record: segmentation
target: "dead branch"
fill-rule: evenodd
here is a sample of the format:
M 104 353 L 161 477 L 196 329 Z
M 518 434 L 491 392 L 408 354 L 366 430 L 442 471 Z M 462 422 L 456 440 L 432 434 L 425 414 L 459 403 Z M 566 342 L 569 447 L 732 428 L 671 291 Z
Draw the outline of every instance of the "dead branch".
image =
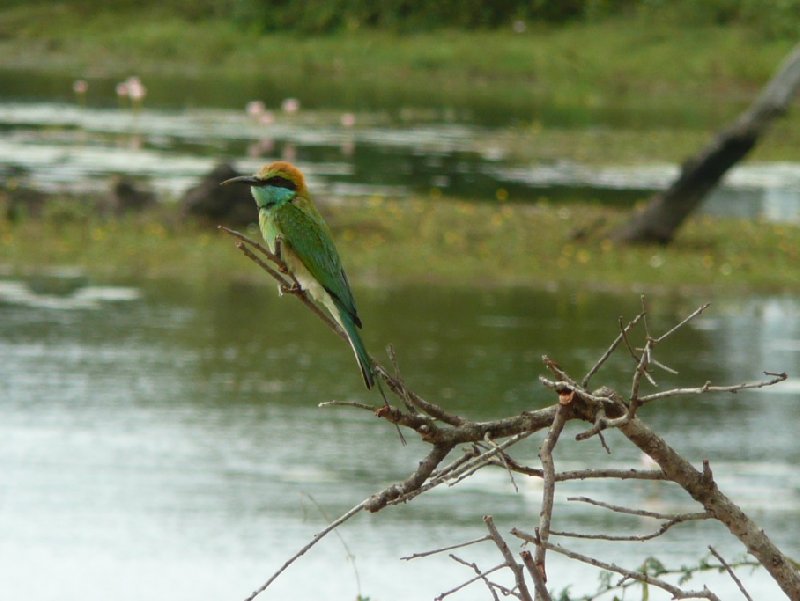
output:
M 786 113 L 800 86 L 800 45 L 796 45 L 785 59 L 773 77 L 750 107 L 695 155 L 684 162 L 678 177 L 667 189 L 654 195 L 643 210 L 636 212 L 628 222 L 610 236 L 614 241 L 626 243 L 670 243 L 682 223 L 700 204 L 707 194 L 714 188 L 729 169 L 747 155 L 762 135 L 768 130 L 774 119 Z
M 678 514 L 671 514 L 631 508 L 608 503 L 587 497 L 568 497 L 567 500 L 585 503 L 607 509 L 614 512 L 656 519 L 672 520 L 682 516 L 683 520 L 690 520 L 706 519 L 711 516 L 706 512 L 700 513 Z
M 402 497 L 410 492 L 418 490 L 433 471 L 452 449 L 452 445 L 434 445 L 425 459 L 419 463 L 419 468 L 404 481 L 390 486 L 369 498 L 363 505 L 369 512 L 376 512 L 383 508 L 389 502 Z
M 536 593 L 536 601 L 553 601 L 546 587 L 546 581 L 543 572 L 536 564 L 529 550 L 523 550 L 520 553 L 524 565 L 534 581 Z
M 335 321 L 316 304 L 302 287 L 279 256 L 271 252 L 259 243 L 239 232 L 223 226 L 217 227 L 237 239 L 236 247 L 249 259 L 253 261 L 277 282 L 282 293 L 287 293 L 296 297 L 326 324 L 332 330 L 344 340 L 348 340 L 347 335 Z M 251 251 L 249 247 L 254 248 L 276 267 L 274 268 Z
M 655 343 L 658 343 L 669 337 L 705 311 L 710 305 L 710 303 L 704 303 L 682 320 L 659 337 L 654 340 Z
M 451 553 L 449 557 L 455 561 L 471 568 L 476 572 L 476 576 L 470 579 L 458 586 L 436 596 L 434 601 L 440 601 L 446 597 L 462 589 L 479 580 L 483 580 L 486 584 L 495 601 L 499 601 L 492 583 L 488 580 L 487 576 L 492 573 L 506 567 L 506 562 L 502 563 L 486 571 L 481 571 L 476 564 L 467 562 Z
M 514 575 L 520 598 L 524 601 L 533 601 L 529 593 L 522 568 L 515 560 L 507 544 L 498 532 L 491 516 L 487 515 L 483 518 L 491 537 L 504 559 L 506 564 L 511 570 Z
M 565 531 L 551 531 L 552 534 L 566 537 L 587 539 L 604 540 L 617 542 L 622 541 L 635 541 L 640 542 L 650 540 L 662 535 L 677 524 L 689 521 L 705 520 L 713 517 L 707 512 L 686 513 L 678 514 L 668 514 L 631 508 L 610 504 L 585 497 L 568 497 L 567 501 L 578 501 L 605 508 L 613 512 L 665 520 L 654 533 L 642 535 L 612 535 L 599 533 L 595 534 L 569 532 Z
M 663 589 L 673 595 L 672 599 L 707 599 L 711 601 L 720 601 L 716 595 L 705 587 L 702 591 L 685 591 L 670 583 L 645 573 L 629 570 L 612 563 L 608 563 L 592 557 L 586 556 L 553 543 L 541 541 L 516 529 L 512 529 L 512 534 L 528 542 L 546 547 L 550 550 L 589 565 L 620 574 L 626 578 L 636 580 Z
M 581 381 L 580 386 L 585 389 L 587 388 L 591 379 L 614 352 L 628 332 L 637 324 L 644 315 L 642 312 L 624 326 L 621 325 L 622 318 L 620 316 L 620 333 L 604 353 L 590 369 Z
M 328 534 L 342 524 L 364 509 L 366 501 L 363 501 L 349 510 L 344 514 L 332 522 L 320 531 L 303 547 L 285 562 L 266 582 L 251 593 L 244 601 L 251 601 L 265 590 L 292 564 L 301 557 L 319 542 Z
M 708 548 L 713 555 L 717 558 L 735 583 L 747 601 L 753 601 L 753 600 L 739 578 L 736 575 L 732 568 L 721 555 L 716 550 L 714 547 L 709 545 Z
M 713 479 L 705 476 L 674 450 L 658 435 L 637 417 L 619 427 L 620 431 L 639 448 L 657 462 L 667 477 L 681 486 L 715 518 L 726 526 L 731 533 L 739 539 L 767 570 L 790 599 L 800 599 L 800 574 L 790 561 L 759 526 L 734 503 L 720 491 Z
M 559 405 L 552 425 L 541 447 L 539 455 L 542 464 L 544 484 L 538 531 L 538 535 L 542 541 L 547 542 L 549 538 L 555 490 L 555 466 L 552 456 L 552 452 L 565 425 L 567 417 L 567 408 L 563 405 Z M 547 583 L 547 576 L 545 560 L 545 548 L 540 544 L 535 551 L 535 566 L 540 572 L 542 582 Z
M 642 404 L 669 397 L 693 394 L 702 394 L 718 392 L 736 393 L 742 390 L 763 388 L 769 386 L 785 381 L 789 376 L 785 373 L 765 372 L 764 374 L 771 377 L 770 379 L 725 386 L 713 386 L 707 381 L 702 387 L 682 388 L 677 388 L 644 396 L 639 399 Z
M 425 552 L 415 553 L 409 556 L 400 557 L 403 560 L 409 560 L 426 557 L 443 552 L 465 547 L 474 544 L 490 540 L 490 535 L 486 535 L 473 540 L 471 540 L 466 542 L 440 548 L 431 550 Z
M 546 588 L 545 551 L 552 550 L 576 559 L 667 590 L 677 599 L 692 598 L 718 599 L 711 591 L 684 591 L 655 577 L 577 554 L 549 541 L 549 535 L 639 541 L 657 537 L 679 522 L 697 519 L 716 518 L 738 537 L 792 599 L 800 599 L 800 577 L 794 564 L 777 549 L 764 532 L 718 490 L 707 461 L 699 472 L 639 419 L 637 411 L 645 403 L 672 396 L 762 388 L 786 380 L 786 373 L 764 372 L 770 379 L 728 386 L 710 386 L 673 389 L 647 395 L 639 394 L 642 378 L 655 384 L 647 368 L 654 366 L 670 370 L 655 359 L 654 348 L 700 314 L 709 305 L 703 305 L 657 338 L 650 335 L 644 301 L 641 313 L 624 326 L 621 319 L 619 334 L 579 383 L 552 359 L 544 357 L 545 366 L 555 377 L 554 381 L 540 376 L 540 382 L 557 393 L 559 402 L 549 407 L 490 421 L 476 422 L 450 412 L 415 393 L 401 377 L 393 351 L 389 356 L 395 370 L 393 375 L 376 362 L 376 373 L 401 402 L 402 410 L 388 404 L 377 408 L 365 403 L 332 401 L 319 406 L 345 406 L 370 411 L 390 422 L 416 431 L 432 449 L 406 479 L 373 494 L 326 527 L 286 562 L 246 601 L 251 601 L 322 538 L 363 509 L 376 512 L 389 505 L 405 502 L 445 482 L 452 486 L 487 465 L 500 465 L 509 471 L 544 478 L 544 489 L 539 524 L 535 538 L 514 528 L 511 533 L 537 545 L 534 558 L 527 550 L 521 555 L 525 568 L 516 561 L 488 515 L 484 519 L 489 533 L 486 537 L 406 558 L 421 557 L 491 539 L 503 556 L 504 563 L 486 572 L 451 554 L 453 559 L 471 567 L 477 576 L 439 597 L 444 598 L 481 578 L 496 598 L 496 590 L 526 600 L 532 599 L 523 575 L 526 568 L 535 582 L 537 600 L 551 601 Z M 657 514 L 594 502 L 611 510 L 665 520 L 654 534 L 629 537 L 572 533 L 551 530 L 555 482 L 589 478 L 667 480 L 679 484 L 706 509 L 703 513 Z M 552 453 L 565 423 L 571 419 L 582 419 L 593 426 L 576 436 L 580 440 L 600 433 L 613 426 L 659 464 L 660 470 L 587 469 L 556 473 Z M 273 253 L 240 233 L 223 228 L 237 239 L 237 247 L 276 280 L 282 291 L 296 296 L 345 340 L 338 325 L 305 293 L 283 263 L 279 253 Z M 635 361 L 629 400 L 608 387 L 587 391 L 588 384 L 622 342 Z M 550 429 L 540 448 L 541 470 L 522 466 L 505 453 L 509 447 L 546 428 Z M 512 570 L 517 584 L 515 593 L 488 581 L 487 574 L 506 566 Z M 628 337 L 639 322 L 644 327 L 644 345 L 638 353 Z M 458 444 L 472 444 L 471 449 L 442 468 L 441 464 Z

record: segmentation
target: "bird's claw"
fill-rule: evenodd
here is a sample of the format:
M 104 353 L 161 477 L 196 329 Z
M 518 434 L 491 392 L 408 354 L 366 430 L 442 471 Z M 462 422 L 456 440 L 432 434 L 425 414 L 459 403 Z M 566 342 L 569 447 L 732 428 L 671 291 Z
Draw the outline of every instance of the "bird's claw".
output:
M 295 294 L 300 292 L 301 288 L 297 283 L 293 283 L 291 284 L 279 284 L 279 292 L 281 295 L 286 294 Z

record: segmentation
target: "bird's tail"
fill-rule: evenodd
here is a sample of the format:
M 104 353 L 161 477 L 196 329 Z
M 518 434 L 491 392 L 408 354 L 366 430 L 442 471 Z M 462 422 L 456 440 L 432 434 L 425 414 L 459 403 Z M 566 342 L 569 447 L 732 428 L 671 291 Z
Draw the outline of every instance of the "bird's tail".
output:
M 340 322 L 346 333 L 362 373 L 363 380 L 367 388 L 370 389 L 374 386 L 374 380 L 372 360 L 367 352 L 359 333 L 358 328 L 350 316 L 344 311 L 340 311 Z

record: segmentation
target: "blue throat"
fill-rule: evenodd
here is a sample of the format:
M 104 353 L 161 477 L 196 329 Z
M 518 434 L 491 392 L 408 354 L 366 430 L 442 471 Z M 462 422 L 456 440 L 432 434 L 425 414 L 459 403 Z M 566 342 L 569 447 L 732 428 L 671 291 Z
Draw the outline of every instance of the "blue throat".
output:
M 296 195 L 296 191 L 283 187 L 268 185 L 262 186 L 251 186 L 251 193 L 259 209 L 268 209 L 283 205 L 292 201 Z

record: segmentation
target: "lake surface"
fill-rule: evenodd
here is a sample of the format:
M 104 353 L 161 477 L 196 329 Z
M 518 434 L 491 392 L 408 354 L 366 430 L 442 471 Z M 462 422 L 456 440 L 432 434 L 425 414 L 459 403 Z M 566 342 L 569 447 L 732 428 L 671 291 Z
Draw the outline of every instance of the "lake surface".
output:
M 0 283 L 0 598 L 71 601 L 99 598 L 165 600 L 243 599 L 328 521 L 382 487 L 409 474 L 426 450 L 417 440 L 402 448 L 393 429 L 366 413 L 348 409 L 317 409 L 317 402 L 333 399 L 380 401 L 364 391 L 350 351 L 291 298 L 279 298 L 273 286 L 230 282 L 193 286 L 167 281 L 108 286 L 74 274 Z M 634 316 L 640 298 L 574 291 L 464 290 L 422 288 L 356 289 L 365 326 L 365 341 L 377 356 L 385 343 L 395 344 L 407 382 L 420 393 L 476 420 L 515 414 L 554 401 L 537 383 L 543 352 L 577 375 L 586 370 L 616 334 L 617 315 Z M 800 302 L 779 296 L 716 301 L 709 311 L 664 346 L 658 358 L 681 373 L 659 377 L 660 386 L 738 382 L 761 377 L 761 370 L 788 371 L 791 380 L 765 391 L 675 399 L 646 406 L 640 414 L 693 463 L 708 457 L 721 488 L 751 514 L 789 555 L 800 556 L 800 442 L 796 434 L 800 412 Z M 518 493 L 503 470 L 485 471 L 451 489 L 438 489 L 405 506 L 354 518 L 339 531 L 355 560 L 333 534 L 285 573 L 263 599 L 354 599 L 358 592 L 379 601 L 427 599 L 468 579 L 470 570 L 442 556 L 402 563 L 398 557 L 482 536 L 484 514 L 493 514 L 504 532 L 513 524 L 531 530 L 538 518 L 541 489 L 538 482 L 517 477 Z M 668 512 L 698 511 L 697 505 L 667 483 L 571 482 L 558 486 L 554 528 L 643 534 L 656 530 L 657 524 L 565 501 L 567 496 L 585 495 L 613 503 Z M 565 545 L 634 568 L 650 553 L 672 567 L 693 563 L 713 543 L 730 561 L 744 554 L 741 545 L 713 524 L 688 523 L 647 545 L 564 540 Z M 610 456 L 595 441 L 574 442 L 580 424 L 569 425 L 555 455 L 558 470 L 595 466 L 641 467 L 641 455 L 621 437 L 609 433 Z M 654 294 L 649 298 L 652 330 L 661 332 L 706 299 Z M 597 577 L 585 567 L 551 556 L 548 570 L 553 587 L 572 585 L 572 593 L 594 591 Z M 627 390 L 632 362 L 621 353 L 595 381 Z M 484 544 L 461 550 L 459 555 L 487 569 L 500 562 L 496 550 Z M 780 598 L 767 576 L 742 572 L 756 598 Z M 542 432 L 514 448 L 516 459 L 534 465 Z M 736 591 L 721 575 L 706 580 L 725 599 Z M 485 599 L 485 590 L 474 586 L 454 599 Z
M 152 91 L 142 106 L 134 110 L 127 99 L 117 103 L 112 79 L 90 80 L 89 100 L 82 104 L 72 93 L 72 78 L 0 69 L 0 176 L 16 184 L 52 192 L 104 192 L 113 176 L 127 175 L 156 190 L 163 199 L 176 200 L 218 161 L 234 161 L 243 172 L 252 172 L 265 162 L 281 158 L 296 162 L 304 169 L 318 198 L 329 199 L 378 196 L 443 195 L 493 203 L 498 197 L 520 202 L 600 202 L 627 206 L 665 187 L 678 173 L 678 165 L 656 162 L 643 155 L 635 164 L 594 166 L 564 159 L 557 148 L 536 151 L 545 158 L 520 164 L 514 157 L 504 134 L 513 128 L 587 129 L 606 133 L 616 127 L 646 131 L 647 126 L 715 129 L 715 115 L 643 115 L 635 110 L 587 112 L 577 106 L 560 110 L 517 101 L 496 105 L 490 112 L 478 97 L 468 101 L 437 95 L 421 98 L 349 98 L 328 90 L 245 85 L 241 82 L 205 82 L 191 78 L 178 81 L 156 77 L 144 82 Z M 714 214 L 800 223 L 800 163 L 757 163 L 747 162 L 732 170 L 705 204 L 704 211 Z M 276 89 L 295 89 L 302 104 L 296 113 L 283 112 Z M 262 99 L 269 115 L 247 116 L 245 102 Z

